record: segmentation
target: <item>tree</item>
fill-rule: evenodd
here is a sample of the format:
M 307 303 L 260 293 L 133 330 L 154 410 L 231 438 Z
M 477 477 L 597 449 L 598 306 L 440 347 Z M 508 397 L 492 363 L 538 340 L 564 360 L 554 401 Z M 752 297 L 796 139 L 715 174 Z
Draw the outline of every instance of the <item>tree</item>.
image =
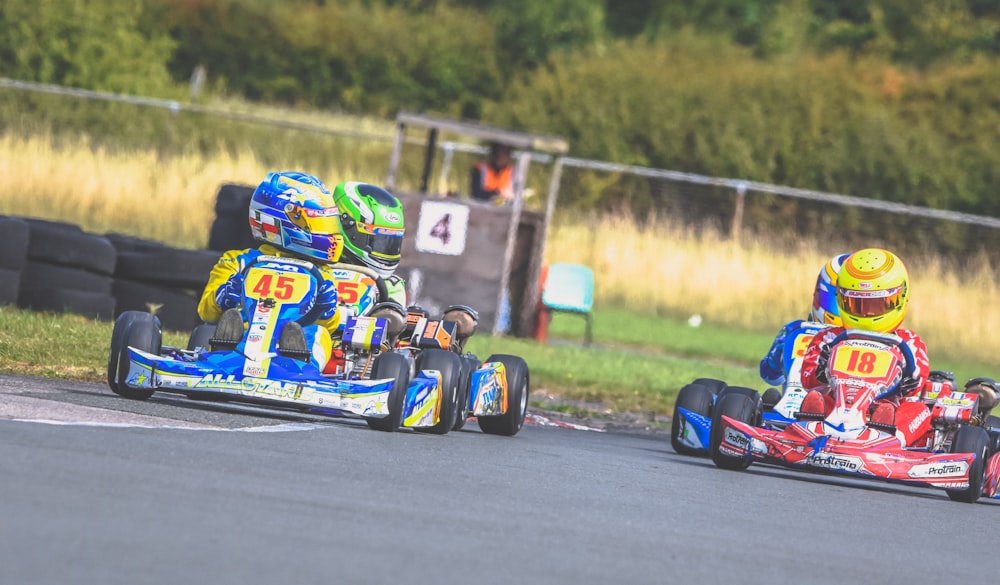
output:
M 18 79 L 117 92 L 151 95 L 163 94 L 173 86 L 165 66 L 175 46 L 165 33 L 148 35 L 138 27 L 145 4 L 142 0 L 121 0 L 114 2 L 87 0 L 4 0 L 0 5 L 0 74 Z

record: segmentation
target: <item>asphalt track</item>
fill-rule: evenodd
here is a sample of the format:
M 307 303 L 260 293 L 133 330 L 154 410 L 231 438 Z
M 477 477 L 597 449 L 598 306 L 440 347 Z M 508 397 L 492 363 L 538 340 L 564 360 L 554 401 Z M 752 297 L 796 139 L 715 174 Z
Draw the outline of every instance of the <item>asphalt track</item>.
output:
M 958 583 L 993 582 L 1000 502 L 983 500 L 974 505 L 952 503 L 939 491 L 792 472 L 758 465 L 743 473 L 717 471 L 708 460 L 679 457 L 663 438 L 529 426 L 513 439 L 482 435 L 475 426 L 440 438 L 411 432 L 379 433 L 354 420 L 334 420 L 157 396 L 145 403 L 114 397 L 104 386 L 0 376 L 0 584 L 148 584 L 559 583 Z

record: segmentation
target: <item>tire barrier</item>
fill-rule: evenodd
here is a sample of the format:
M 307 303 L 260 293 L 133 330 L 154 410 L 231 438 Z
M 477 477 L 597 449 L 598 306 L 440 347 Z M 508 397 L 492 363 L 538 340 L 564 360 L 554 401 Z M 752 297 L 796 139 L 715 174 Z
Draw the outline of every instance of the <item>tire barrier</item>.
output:
M 28 232 L 28 224 L 23 219 L 14 217 L 0 216 L 0 306 L 4 305 L 13 304 L 17 302 L 20 285 L 21 272 L 27 260 Z
M 249 204 L 255 188 L 247 185 L 223 184 L 217 195 L 215 208 L 216 216 L 211 228 L 208 245 L 209 250 L 222 251 L 255 247 L 256 243 L 250 231 L 248 217 Z
M 166 330 L 190 331 L 201 322 L 197 315 L 197 304 L 210 272 L 220 255 L 216 251 L 179 249 L 157 242 L 119 233 L 100 235 L 86 232 L 74 224 L 37 219 L 0 216 L 0 305 L 16 303 L 20 307 L 37 311 L 70 312 L 97 319 L 112 320 L 126 310 L 139 310 L 155 313 Z M 238 205 L 230 193 L 228 206 Z M 246 212 L 244 207 L 243 222 L 246 226 Z

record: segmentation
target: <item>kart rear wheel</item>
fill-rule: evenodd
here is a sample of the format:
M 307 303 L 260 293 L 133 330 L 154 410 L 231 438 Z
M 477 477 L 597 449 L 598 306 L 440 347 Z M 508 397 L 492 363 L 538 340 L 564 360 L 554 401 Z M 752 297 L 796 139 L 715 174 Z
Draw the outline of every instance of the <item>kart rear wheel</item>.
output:
M 675 406 L 671 423 L 671 444 L 675 452 L 681 455 L 696 456 L 703 456 L 707 454 L 707 450 L 687 446 L 680 441 L 682 429 L 686 428 L 688 424 L 679 410 L 681 408 L 706 417 L 711 417 L 714 394 L 710 388 L 696 382 L 684 386 L 680 391 L 675 402 Z
M 732 456 L 721 453 L 719 449 L 724 437 L 724 425 L 721 417 L 726 416 L 749 425 L 756 425 L 760 419 L 759 397 L 755 400 L 743 392 L 728 392 L 719 398 L 713 409 L 712 424 L 710 435 L 710 456 L 717 467 L 729 470 L 744 470 L 752 463 L 749 454 L 742 456 Z
M 512 436 L 517 434 L 523 425 L 525 417 L 529 394 L 529 371 L 526 362 L 518 356 L 506 355 L 493 355 L 488 358 L 487 362 L 502 362 L 505 367 L 508 394 L 507 399 L 507 410 L 503 415 L 493 416 L 481 416 L 477 418 L 480 428 L 484 433 L 505 436 Z
M 975 426 L 961 426 L 952 441 L 950 453 L 975 453 L 976 457 L 970 465 L 969 476 L 969 487 L 962 490 L 946 490 L 948 497 L 952 500 L 967 503 L 974 503 L 982 495 L 985 479 L 986 467 L 989 456 L 989 435 L 983 428 Z
M 477 358 L 462 356 L 461 361 L 462 366 L 460 374 L 460 391 L 458 401 L 459 406 L 454 425 L 451 429 L 455 431 L 460 430 L 466 425 L 470 409 L 469 404 L 470 396 L 471 374 L 478 368 L 479 362 Z
M 148 388 L 131 388 L 125 382 L 130 367 L 129 346 L 156 355 L 160 355 L 162 334 L 159 318 L 149 313 L 134 311 L 128 311 L 121 314 L 115 322 L 109 355 L 108 371 L 109 385 L 113 392 L 126 398 L 138 400 L 147 400 L 155 391 Z
M 717 395 L 728 386 L 727 383 L 721 380 L 710 378 L 699 378 L 692 381 L 691 383 L 703 386 L 709 389 L 713 395 Z
M 442 435 L 447 433 L 454 427 L 459 408 L 462 365 L 461 357 L 450 351 L 439 349 L 427 349 L 419 354 L 416 361 L 416 370 L 438 370 L 441 375 L 441 404 L 439 412 L 440 417 L 438 423 L 431 427 L 414 429 L 423 432 Z
M 192 351 L 199 347 L 207 351 L 211 349 L 209 341 L 214 337 L 217 326 L 215 323 L 201 323 L 194 328 L 190 334 L 187 349 Z
M 387 432 L 396 432 L 402 423 L 403 410 L 409 381 L 409 364 L 405 356 L 399 353 L 389 352 L 377 356 L 374 361 L 372 379 L 379 379 L 391 378 L 395 380 L 388 401 L 389 415 L 383 418 L 365 418 L 366 422 L 371 429 Z

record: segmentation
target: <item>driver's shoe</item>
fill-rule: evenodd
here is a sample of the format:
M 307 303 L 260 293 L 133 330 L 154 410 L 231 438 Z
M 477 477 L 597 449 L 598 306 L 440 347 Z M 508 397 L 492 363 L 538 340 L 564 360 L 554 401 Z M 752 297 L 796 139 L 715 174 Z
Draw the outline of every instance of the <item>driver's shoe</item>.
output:
M 895 430 L 895 407 L 889 403 L 883 402 L 878 402 L 875 406 L 870 416 L 869 421 L 870 426 L 885 430 L 891 429 L 894 434 Z
M 243 337 L 244 331 L 244 326 L 241 314 L 239 309 L 232 308 L 225 311 L 218 322 L 214 335 L 209 341 L 212 351 L 217 351 L 234 350 Z
M 297 359 L 308 362 L 312 354 L 309 350 L 305 337 L 304 331 L 299 323 L 292 321 L 288 321 L 283 327 L 279 338 L 277 350 L 280 355 Z
M 826 414 L 826 402 L 822 394 L 816 390 L 812 390 L 805 396 L 800 405 L 799 411 L 796 414 L 796 418 L 801 418 L 815 420 L 821 420 L 825 418 Z

